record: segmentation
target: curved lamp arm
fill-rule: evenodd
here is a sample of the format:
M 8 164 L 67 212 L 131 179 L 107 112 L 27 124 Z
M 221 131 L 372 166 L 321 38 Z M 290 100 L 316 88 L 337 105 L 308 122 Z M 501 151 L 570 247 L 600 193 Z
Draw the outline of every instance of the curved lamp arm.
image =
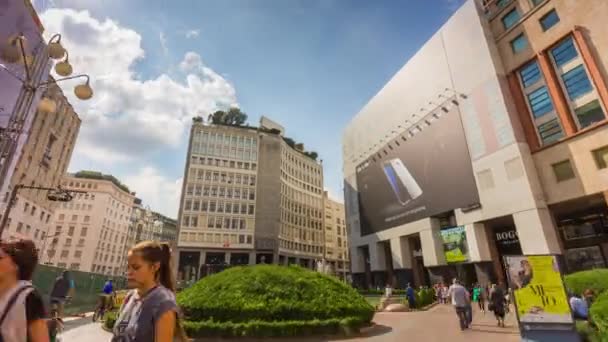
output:
M 81 78 L 83 77 L 86 78 L 86 82 L 89 83 L 90 79 L 89 75 L 83 74 L 79 74 L 81 75 L 77 75 L 54 80 L 47 81 L 40 84 L 39 86 L 44 86 L 52 83 L 56 83 L 72 79 Z

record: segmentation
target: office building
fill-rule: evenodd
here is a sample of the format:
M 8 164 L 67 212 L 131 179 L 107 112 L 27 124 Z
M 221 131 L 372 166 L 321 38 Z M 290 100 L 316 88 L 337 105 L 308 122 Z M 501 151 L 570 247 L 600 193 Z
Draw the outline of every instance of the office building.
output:
M 207 124 L 198 119 L 193 121 L 190 137 L 178 222 L 179 278 L 188 280 L 202 277 L 217 269 L 219 265 L 243 265 L 265 263 L 297 263 L 311 268 L 315 267 L 314 260 L 321 259 L 323 254 L 322 218 L 323 206 L 322 165 L 304 151 L 302 144 L 293 144 L 291 140 L 283 137 L 282 127 L 263 117 L 261 128 Z
M 336 201 L 330 198 L 326 191 L 324 194 L 324 228 L 325 250 L 324 260 L 329 266 L 328 273 L 333 274 L 346 281 L 347 277 L 350 272 L 348 237 L 346 229 L 345 214 L 344 204 Z
M 360 287 L 381 286 L 389 282 L 401 287 L 406 283 L 429 284 L 457 276 L 467 283 L 504 280 L 503 255 L 558 254 L 567 272 L 606 266 L 608 234 L 606 215 L 608 136 L 606 129 L 608 46 L 603 20 L 608 14 L 608 3 L 601 0 L 576 1 L 554 0 L 468 0 L 360 111 L 347 127 L 343 137 L 347 222 L 351 247 L 353 281 Z
M 112 275 L 123 275 L 126 270 L 127 238 L 134 196 L 125 185 L 112 176 L 92 171 L 82 171 L 68 175 L 61 181 L 64 188 L 87 192 L 77 194 L 71 202 L 64 203 L 56 210 L 52 229 L 46 234 L 50 238 L 42 252 L 42 263 L 49 265 L 76 270 Z
M 48 113 L 37 111 L 34 115 L 30 131 L 10 180 L 10 189 L 18 185 L 57 188 L 60 184 L 66 172 L 77 138 L 81 121 L 62 91 L 57 85 L 51 83 L 42 96 L 52 99 L 56 105 L 56 111 Z M 47 199 L 48 192 L 43 190 L 20 189 L 17 194 L 17 199 L 11 211 L 2 238 L 26 238 L 31 239 L 40 247 L 46 240 L 46 235 L 53 224 L 52 218 L 58 204 Z M 4 204 L 9 200 L 9 193 L 4 193 Z

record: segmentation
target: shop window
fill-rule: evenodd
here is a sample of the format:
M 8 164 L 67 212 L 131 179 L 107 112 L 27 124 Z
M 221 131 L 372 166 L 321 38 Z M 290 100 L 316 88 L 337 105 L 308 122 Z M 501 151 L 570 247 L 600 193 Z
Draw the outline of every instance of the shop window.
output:
M 555 9 L 553 9 L 545 15 L 540 19 L 540 23 L 543 30 L 543 31 L 547 31 L 548 30 L 552 27 L 559 23 L 560 19 Z
M 575 176 L 570 160 L 565 160 L 554 164 L 552 164 L 552 168 L 557 182 L 560 182 L 575 178 Z
M 592 154 L 598 169 L 604 169 L 608 167 L 608 146 L 605 146 L 598 149 L 592 151 Z
M 568 267 L 568 272 L 574 272 L 578 271 L 591 269 L 596 268 L 602 268 L 606 267 L 606 263 L 602 254 L 601 250 L 599 246 L 590 246 L 592 247 L 576 248 L 566 250 L 565 256 Z
M 528 41 L 524 33 L 522 33 L 519 35 L 510 42 L 513 53 L 517 54 L 518 53 L 522 51 L 528 47 Z

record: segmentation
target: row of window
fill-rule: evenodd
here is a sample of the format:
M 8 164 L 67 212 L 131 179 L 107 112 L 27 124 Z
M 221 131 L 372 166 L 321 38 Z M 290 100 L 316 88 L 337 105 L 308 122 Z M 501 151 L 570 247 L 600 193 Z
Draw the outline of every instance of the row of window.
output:
M 106 269 L 106 266 L 98 265 L 93 263 L 92 268 L 92 272 L 105 274 L 109 274 L 118 275 L 123 272 L 120 272 L 120 267 L 114 267 L 108 266 Z
M 257 163 L 253 162 L 243 162 L 225 159 L 210 158 L 204 157 L 195 156 L 191 156 L 191 165 L 204 165 L 216 167 L 229 168 L 240 170 L 250 170 L 254 171 L 257 170 Z
M 199 196 L 217 198 L 237 199 L 248 200 L 255 200 L 255 189 L 244 188 L 230 187 L 201 185 L 197 185 L 189 184 L 186 190 L 186 196 Z
M 314 220 L 307 216 L 296 215 L 282 210 L 281 215 L 281 222 L 285 224 L 290 224 L 298 227 L 309 228 L 317 230 L 322 230 L 322 222 L 320 221 Z
M 321 168 L 315 162 L 308 158 L 294 152 L 290 149 L 286 148 L 282 148 L 282 160 L 287 162 L 282 163 L 282 167 L 286 167 L 293 166 L 298 169 L 317 176 L 321 176 Z
M 24 213 L 25 213 L 29 212 L 31 216 L 35 216 L 37 211 L 37 207 L 33 205 L 32 205 L 30 210 L 30 204 L 26 201 L 24 204 Z M 48 223 L 50 220 L 50 213 L 45 213 L 45 211 L 44 210 L 40 210 L 39 216 L 39 220 L 42 222 Z
M 64 209 L 75 210 L 87 210 L 89 211 L 93 209 L 93 205 L 91 204 L 79 203 L 75 203 L 69 202 L 71 203 L 63 203 L 62 206 Z
M 247 220 L 246 218 L 236 217 L 224 217 L 208 216 L 206 223 L 202 223 L 202 227 L 208 228 L 221 229 L 245 230 L 248 229 Z M 199 223 L 198 216 L 184 215 L 182 221 L 182 227 L 197 228 L 199 227 Z
M 193 142 L 199 142 L 203 144 L 218 144 L 223 146 L 243 148 L 253 148 L 257 147 L 257 138 L 253 136 L 234 135 L 226 133 L 213 132 L 199 131 L 198 130 L 194 132 L 193 138 Z
M 291 241 L 281 239 L 280 238 L 279 243 L 280 248 L 292 250 L 306 253 L 310 253 L 319 254 L 323 253 L 323 249 L 322 246 L 313 245 L 300 243 L 299 242 Z
M 252 244 L 253 240 L 252 235 L 238 234 L 230 234 L 210 233 L 182 232 L 181 235 L 184 241 L 194 241 L 210 243 L 238 244 Z
M 286 239 L 292 240 L 296 239 L 306 241 L 310 241 L 318 243 L 321 243 L 323 239 L 322 232 L 315 231 L 311 231 L 307 229 L 302 229 L 301 227 L 285 225 L 281 225 L 281 236 Z
M 92 218 L 88 215 L 84 215 L 83 218 L 83 222 L 87 223 L 90 222 L 90 218 Z M 73 214 L 71 217 L 71 222 L 77 222 L 78 220 L 78 215 Z M 58 219 L 58 221 L 64 221 L 65 219 L 65 214 L 61 213 L 63 214 L 59 214 Z
M 215 171 L 191 168 L 189 175 L 189 179 L 192 180 L 204 181 L 210 183 L 232 184 L 237 185 L 246 185 L 255 186 L 256 182 L 256 176 L 254 175 L 236 173 L 224 172 Z
M 64 241 L 63 247 L 71 247 L 72 245 L 72 238 L 66 238 L 65 243 Z M 84 238 L 80 238 L 76 246 L 79 247 L 84 247 L 85 243 L 85 239 Z M 51 246 L 55 246 L 58 244 L 59 240 L 58 238 L 54 238 L 51 242 Z
M 76 231 L 76 227 L 74 226 L 69 226 L 68 228 L 67 235 L 70 236 L 74 236 Z M 88 227 L 81 227 L 80 232 L 80 236 L 82 237 L 86 237 L 88 232 Z M 60 225 L 57 225 L 55 230 L 55 234 L 58 235 L 62 233 L 62 228 L 64 228 Z
M 571 160 L 567 159 L 553 164 L 552 165 L 553 172 L 555 176 L 556 182 L 561 182 L 575 178 L 575 173 L 570 161 Z M 604 146 L 602 147 L 591 151 L 592 156 L 598 169 L 604 169 L 608 168 L 608 146 Z
M 187 199 L 184 203 L 184 211 L 204 212 L 213 213 L 221 213 L 250 215 L 254 215 L 255 209 L 254 204 L 242 203 L 236 203 L 219 201 L 209 200 L 211 201 L 194 199 L 194 200 Z
M 548 51 L 554 68 L 560 77 L 559 84 L 564 91 L 578 127 L 582 129 L 605 119 L 604 112 L 585 68 L 584 62 L 580 56 L 573 38 L 569 36 Z M 533 60 L 521 68 L 518 72 L 521 85 L 534 121 L 539 139 L 542 145 L 553 143 L 564 137 L 564 131 L 554 106 L 554 100 L 549 92 L 546 82 L 537 60 Z
M 240 160 L 251 161 L 257 161 L 257 148 L 247 149 L 217 145 L 204 145 L 203 143 L 197 144 L 193 143 L 191 153 L 196 154 L 208 156 L 213 156 L 222 157 Z
M 311 214 L 314 217 L 322 218 L 322 213 L 323 207 L 322 198 L 319 197 L 306 192 L 301 191 L 286 184 L 282 183 L 281 188 L 282 199 L 281 206 L 289 210 L 300 210 L 298 209 L 294 209 L 296 205 L 300 205 L 303 209 L 309 207 L 313 210 Z M 290 205 L 288 201 L 293 202 Z

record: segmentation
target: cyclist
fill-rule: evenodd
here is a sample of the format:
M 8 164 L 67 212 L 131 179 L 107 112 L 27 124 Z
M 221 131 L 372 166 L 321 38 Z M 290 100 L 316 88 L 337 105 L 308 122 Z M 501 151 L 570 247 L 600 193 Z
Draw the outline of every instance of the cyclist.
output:
M 99 318 L 103 318 L 105 311 L 111 309 L 113 305 L 113 302 L 115 294 L 113 287 L 112 279 L 108 279 L 104 285 L 102 292 L 99 296 L 99 303 L 93 316 L 93 321 L 95 321 Z
M 74 282 L 71 278 L 69 273 L 66 269 L 59 277 L 57 277 L 53 285 L 50 296 L 50 305 L 52 309 L 56 309 L 58 318 L 63 318 L 64 308 L 65 302 L 71 298 L 70 294 L 71 295 L 74 291 Z

